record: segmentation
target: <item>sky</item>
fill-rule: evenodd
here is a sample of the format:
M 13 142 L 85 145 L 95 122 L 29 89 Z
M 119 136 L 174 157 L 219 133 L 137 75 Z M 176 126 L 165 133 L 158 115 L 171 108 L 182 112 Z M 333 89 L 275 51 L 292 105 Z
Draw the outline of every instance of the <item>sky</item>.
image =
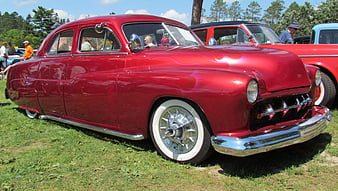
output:
M 0 0 L 0 11 L 9 13 L 16 12 L 25 18 L 29 14 L 33 15 L 32 10 L 41 6 L 47 9 L 52 9 L 58 13 L 59 18 L 68 18 L 71 20 L 76 20 L 92 16 L 96 16 L 107 15 L 113 12 L 116 14 L 150 14 L 169 18 L 180 21 L 189 26 L 191 21 L 192 0 L 165 0 L 167 1 L 159 0 Z M 293 2 L 296 1 L 299 5 L 303 5 L 306 1 L 310 2 L 312 6 L 317 7 L 323 0 L 284 0 L 286 8 Z M 267 9 L 271 4 L 272 0 L 255 0 L 260 4 L 263 10 Z M 204 0 L 203 7 L 207 12 L 207 16 L 211 5 L 215 0 Z M 241 8 L 245 9 L 249 3 L 254 0 L 240 0 Z M 233 2 L 235 0 L 223 0 L 229 3 Z

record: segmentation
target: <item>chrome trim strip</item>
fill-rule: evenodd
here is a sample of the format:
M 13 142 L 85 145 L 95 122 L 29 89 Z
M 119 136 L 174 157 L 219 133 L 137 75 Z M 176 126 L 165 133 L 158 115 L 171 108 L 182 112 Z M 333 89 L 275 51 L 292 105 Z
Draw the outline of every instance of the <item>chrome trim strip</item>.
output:
M 106 55 L 128 55 L 128 53 L 127 52 L 111 53 L 100 52 L 94 53 L 90 52 L 92 53 L 83 53 L 73 54 L 69 54 L 65 55 L 61 54 L 47 55 L 43 57 L 47 58 L 51 58 L 64 57 L 81 56 L 91 56 Z
M 80 52 L 82 53 L 74 54 L 72 55 L 75 56 L 92 56 L 107 55 L 128 55 L 128 52 L 124 52 L 112 53 L 99 52 L 95 53 L 91 52 L 92 53 L 86 53 Z
M 90 125 L 80 123 L 72 121 L 57 117 L 46 115 L 40 115 L 39 118 L 42 119 L 48 119 L 64 123 L 71 125 L 80 127 L 95 131 L 111 135 L 127 139 L 134 140 L 143 140 L 144 138 L 144 136 L 142 134 L 134 135 L 127 134 L 111 130 L 98 127 Z
M 305 57 L 338 57 L 338 55 L 297 55 L 302 58 Z
M 289 126 L 285 126 L 275 129 L 269 131 L 265 131 L 258 134 L 254 134 L 244 137 L 213 136 L 212 135 L 211 141 L 213 146 L 217 152 L 234 156 L 242 157 L 264 152 L 307 141 L 318 135 L 325 129 L 332 118 L 330 111 L 326 107 L 320 109 L 320 114 L 313 117 L 304 122 L 295 125 L 291 127 Z
M 74 55 L 70 54 L 62 55 L 64 54 L 55 54 L 53 55 L 46 55 L 45 58 L 51 58 L 64 57 L 71 57 Z

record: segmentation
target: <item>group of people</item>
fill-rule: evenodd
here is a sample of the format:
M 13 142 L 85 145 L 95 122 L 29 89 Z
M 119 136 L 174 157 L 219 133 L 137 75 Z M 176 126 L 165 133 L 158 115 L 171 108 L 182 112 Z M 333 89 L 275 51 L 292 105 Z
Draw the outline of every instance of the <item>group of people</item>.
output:
M 2 42 L 2 45 L 0 49 L 0 62 L 1 70 L 4 70 L 7 66 L 7 60 L 9 56 L 9 55 L 13 55 L 17 52 L 16 51 L 14 47 L 11 42 Z M 33 49 L 30 44 L 29 41 L 24 41 L 23 44 L 25 48 L 25 51 L 23 57 L 20 58 L 20 60 L 25 60 L 30 59 L 33 55 Z

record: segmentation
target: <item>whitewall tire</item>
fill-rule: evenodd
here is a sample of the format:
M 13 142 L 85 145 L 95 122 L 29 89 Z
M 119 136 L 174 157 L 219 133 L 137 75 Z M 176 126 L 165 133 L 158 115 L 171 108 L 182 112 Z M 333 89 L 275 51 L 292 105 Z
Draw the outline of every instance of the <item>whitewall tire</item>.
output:
M 179 162 L 197 164 L 201 162 L 207 158 L 211 151 L 211 146 L 210 133 L 205 123 L 197 111 L 189 104 L 181 100 L 173 99 L 172 100 L 168 100 L 159 105 L 155 110 L 152 116 L 150 124 L 150 134 L 155 146 L 158 151 L 164 158 Z

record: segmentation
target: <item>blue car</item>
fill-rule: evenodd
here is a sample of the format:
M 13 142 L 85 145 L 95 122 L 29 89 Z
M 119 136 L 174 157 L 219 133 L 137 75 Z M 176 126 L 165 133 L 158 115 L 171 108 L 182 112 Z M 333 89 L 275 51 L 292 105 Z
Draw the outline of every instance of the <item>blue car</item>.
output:
M 338 44 L 338 23 L 327 23 L 325 24 L 321 24 L 315 25 L 312 29 L 311 42 L 309 43 L 316 44 Z
M 7 62 L 7 66 L 15 63 L 20 61 L 20 58 L 23 57 L 24 53 L 24 50 L 26 49 L 22 48 L 16 48 L 15 50 L 17 51 L 13 54 L 8 56 Z

